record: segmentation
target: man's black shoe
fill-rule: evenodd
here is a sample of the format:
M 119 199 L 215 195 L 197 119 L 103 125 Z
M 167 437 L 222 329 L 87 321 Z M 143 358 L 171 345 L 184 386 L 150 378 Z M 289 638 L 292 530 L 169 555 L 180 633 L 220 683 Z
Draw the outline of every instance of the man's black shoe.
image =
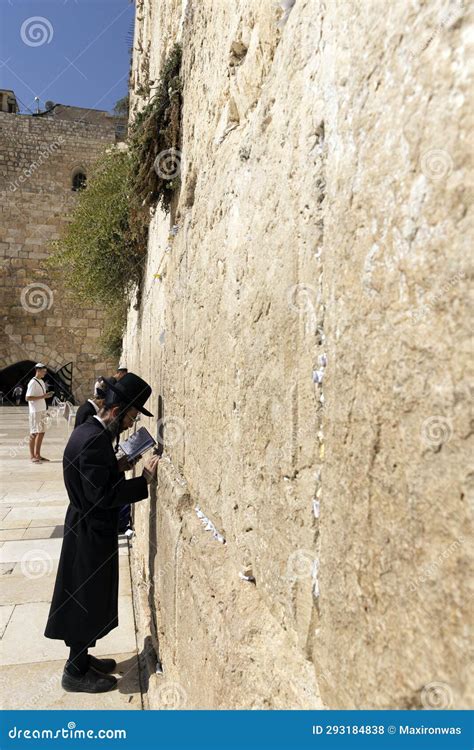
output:
M 112 659 L 100 659 L 94 656 L 89 654 L 89 667 L 91 667 L 95 670 L 103 674 L 107 674 L 115 671 L 117 666 L 116 660 Z
M 103 675 L 93 669 L 89 669 L 84 675 L 74 675 L 70 673 L 65 669 L 63 672 L 61 684 L 63 689 L 68 692 L 100 693 L 109 691 L 115 688 L 117 684 L 117 679 L 109 675 Z

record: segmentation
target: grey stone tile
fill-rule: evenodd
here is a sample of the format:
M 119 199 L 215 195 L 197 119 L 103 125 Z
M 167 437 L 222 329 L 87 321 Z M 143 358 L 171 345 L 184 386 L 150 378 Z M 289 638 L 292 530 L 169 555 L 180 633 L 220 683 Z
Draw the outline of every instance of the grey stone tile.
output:
M 118 687 L 112 691 L 100 694 L 68 693 L 61 688 L 61 678 L 66 658 L 60 660 L 3 666 L 0 675 L 0 684 L 1 706 L 3 710 L 12 710 L 16 709 L 33 710 L 47 709 L 54 710 L 88 709 L 115 710 L 142 710 L 141 699 L 138 675 L 138 661 L 135 653 L 107 653 L 96 648 L 90 651 L 96 656 L 114 658 L 117 663 L 116 675 L 119 679 Z

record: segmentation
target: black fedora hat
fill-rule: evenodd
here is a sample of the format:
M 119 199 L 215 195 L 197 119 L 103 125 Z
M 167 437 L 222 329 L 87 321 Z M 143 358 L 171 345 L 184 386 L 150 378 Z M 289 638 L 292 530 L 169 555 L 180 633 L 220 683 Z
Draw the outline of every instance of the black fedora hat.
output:
M 134 373 L 129 372 L 116 382 L 112 382 L 113 378 L 103 378 L 107 384 L 106 403 L 113 403 L 111 398 L 111 392 L 115 393 L 119 398 L 114 401 L 121 401 L 129 407 L 132 406 L 146 416 L 154 417 L 148 410 L 144 408 L 144 404 L 151 395 L 152 390 L 148 383 Z

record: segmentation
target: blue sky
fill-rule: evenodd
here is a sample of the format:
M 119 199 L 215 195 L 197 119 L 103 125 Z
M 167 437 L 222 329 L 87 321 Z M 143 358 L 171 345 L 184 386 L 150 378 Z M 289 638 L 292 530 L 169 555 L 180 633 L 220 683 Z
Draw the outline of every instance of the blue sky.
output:
M 21 112 L 36 111 L 35 96 L 39 96 L 42 110 L 46 101 L 96 109 L 112 110 L 115 102 L 126 94 L 128 85 L 130 43 L 128 37 L 134 19 L 134 3 L 129 0 L 0 0 L 0 88 L 13 89 L 19 99 Z

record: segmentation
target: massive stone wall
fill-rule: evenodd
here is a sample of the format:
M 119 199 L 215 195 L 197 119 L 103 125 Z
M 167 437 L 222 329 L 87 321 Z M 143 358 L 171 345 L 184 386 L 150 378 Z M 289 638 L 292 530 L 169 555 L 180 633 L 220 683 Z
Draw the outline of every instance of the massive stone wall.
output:
M 184 116 L 181 190 L 172 216 L 154 215 L 141 303 L 130 311 L 124 349 L 129 366 L 141 373 L 164 399 L 165 448 L 156 497 L 135 506 L 135 574 L 145 652 L 159 651 L 165 674 L 150 678 L 150 705 L 201 708 L 293 707 L 370 708 L 468 705 L 466 612 L 468 596 L 468 340 L 465 305 L 468 270 L 468 166 L 466 61 L 469 20 L 461 3 L 297 0 L 285 14 L 271 1 L 138 2 L 133 85 L 137 91 L 156 79 L 167 52 L 177 38 L 183 42 Z
M 0 113 L 0 166 L 1 222 L 0 239 L 1 261 L 0 275 L 2 330 L 0 342 L 0 369 L 20 361 L 44 360 L 54 371 L 70 361 L 74 362 L 73 391 L 77 401 L 90 395 L 95 375 L 104 374 L 116 364 L 106 360 L 100 353 L 98 342 L 101 333 L 103 315 L 101 310 L 81 308 L 69 298 L 58 281 L 44 268 L 44 261 L 50 253 L 50 242 L 58 238 L 77 197 L 72 188 L 73 174 L 78 171 L 87 173 L 90 165 L 115 138 L 113 125 L 103 126 L 43 118 Z

